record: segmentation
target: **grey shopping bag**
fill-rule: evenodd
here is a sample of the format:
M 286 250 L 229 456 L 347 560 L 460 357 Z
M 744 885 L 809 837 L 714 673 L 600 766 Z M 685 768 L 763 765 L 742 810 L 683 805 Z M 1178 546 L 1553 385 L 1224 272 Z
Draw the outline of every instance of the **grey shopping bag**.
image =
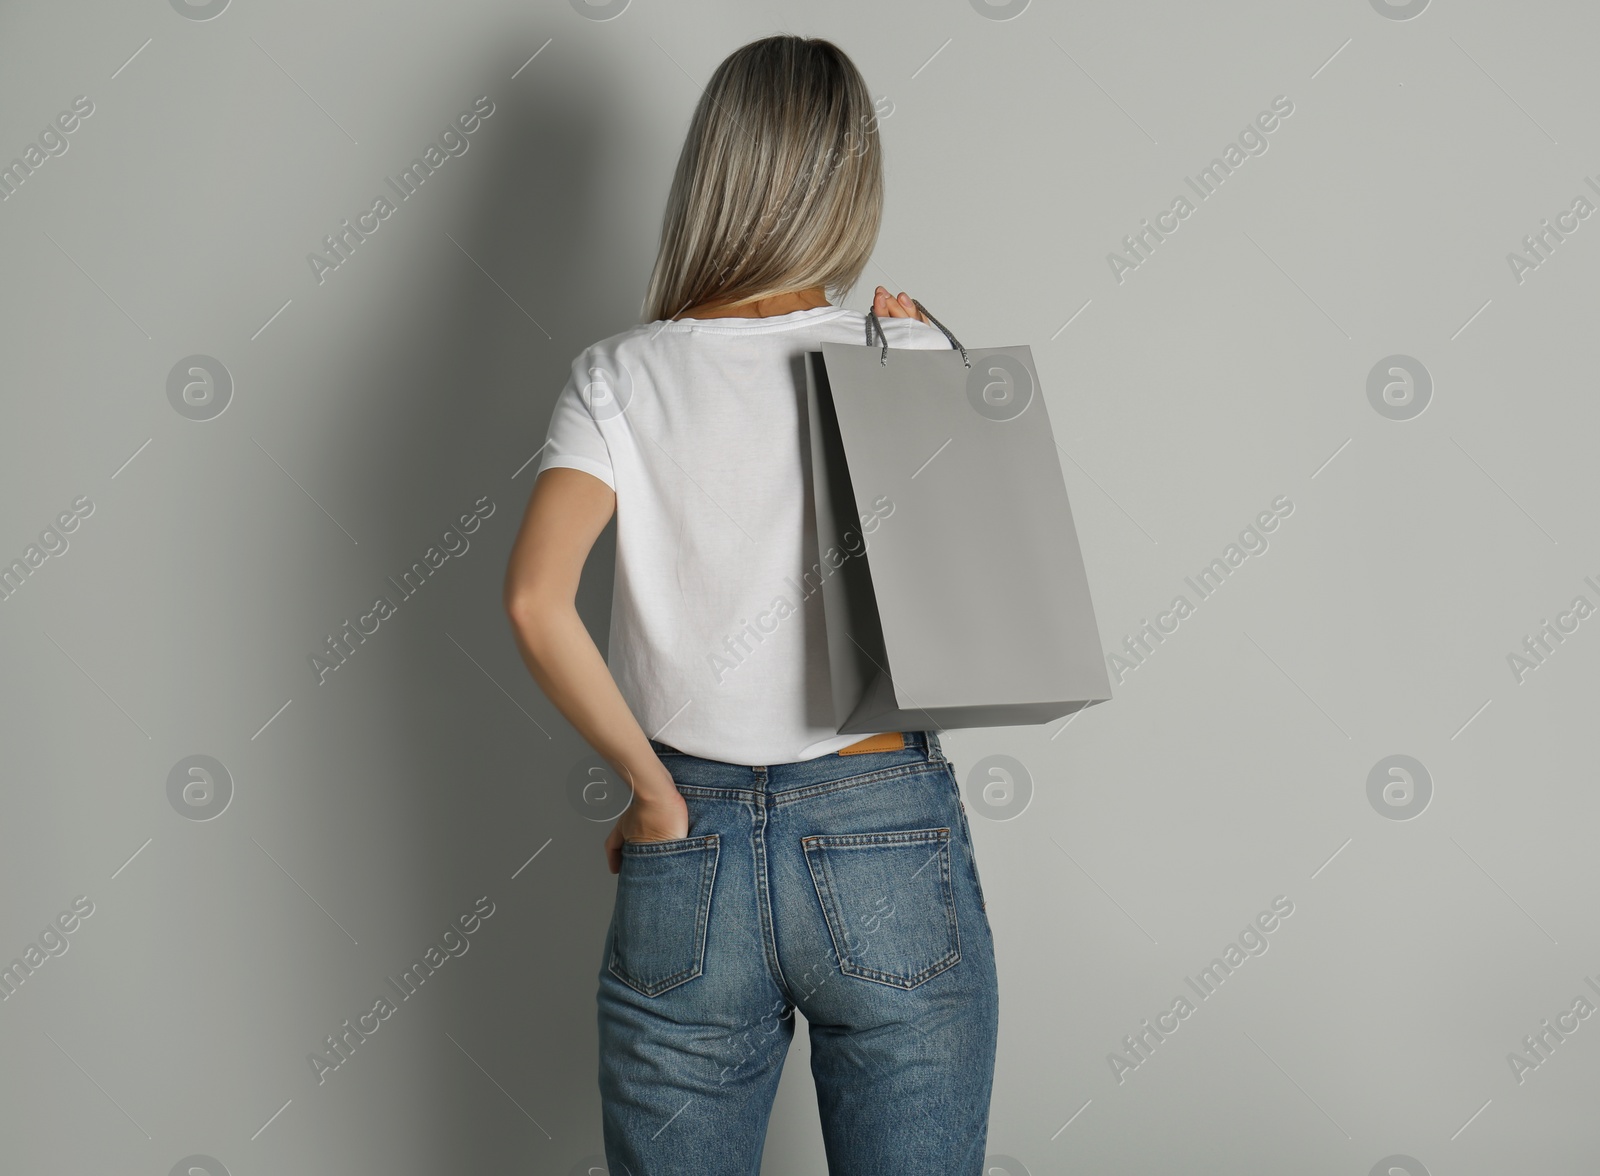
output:
M 1041 724 L 1111 698 L 1110 684 L 1053 434 L 1029 347 L 966 349 L 936 320 L 953 345 L 950 350 L 889 349 L 876 316 L 868 313 L 868 346 L 826 342 L 806 356 L 808 439 L 818 554 L 806 592 L 821 587 L 834 712 L 814 719 L 843 733 Z

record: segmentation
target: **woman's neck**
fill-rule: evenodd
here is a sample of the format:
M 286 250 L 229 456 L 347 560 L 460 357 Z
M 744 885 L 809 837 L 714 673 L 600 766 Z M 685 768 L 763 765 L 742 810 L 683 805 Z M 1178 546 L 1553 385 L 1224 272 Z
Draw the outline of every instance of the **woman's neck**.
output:
M 706 303 L 680 313 L 676 318 L 696 318 L 743 317 L 756 318 L 771 317 L 829 305 L 823 286 L 813 287 L 732 304 Z

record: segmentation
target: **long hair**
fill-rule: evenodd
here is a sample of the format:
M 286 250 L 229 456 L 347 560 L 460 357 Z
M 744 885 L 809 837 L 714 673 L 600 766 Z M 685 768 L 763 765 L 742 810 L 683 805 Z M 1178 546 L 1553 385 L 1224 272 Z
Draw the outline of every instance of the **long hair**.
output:
M 738 48 L 717 67 L 694 111 L 667 199 L 658 254 L 643 303 L 644 322 L 668 318 L 706 302 L 735 303 L 819 285 L 835 300 L 854 285 L 872 252 L 882 219 L 883 172 L 876 117 L 865 81 L 848 56 L 830 41 L 777 34 Z

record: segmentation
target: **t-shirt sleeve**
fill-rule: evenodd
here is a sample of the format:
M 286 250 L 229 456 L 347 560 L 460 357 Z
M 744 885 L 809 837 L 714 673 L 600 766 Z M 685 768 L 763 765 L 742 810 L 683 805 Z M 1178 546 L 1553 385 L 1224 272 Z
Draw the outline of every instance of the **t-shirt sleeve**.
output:
M 588 377 L 587 364 L 588 352 L 574 360 L 569 378 L 555 402 L 540 463 L 535 475 L 553 467 L 575 468 L 598 478 L 615 492 L 615 480 L 608 445 L 583 393 Z

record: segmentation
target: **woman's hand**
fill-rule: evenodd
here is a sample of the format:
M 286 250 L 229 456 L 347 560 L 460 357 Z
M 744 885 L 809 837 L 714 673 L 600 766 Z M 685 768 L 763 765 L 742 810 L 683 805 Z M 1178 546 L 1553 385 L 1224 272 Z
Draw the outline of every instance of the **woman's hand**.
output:
M 660 771 L 647 780 L 640 780 L 635 784 L 633 798 L 628 808 L 617 820 L 606 840 L 605 847 L 610 870 L 614 875 L 620 872 L 622 844 L 624 840 L 636 842 L 659 841 L 682 839 L 688 835 L 688 817 L 686 804 L 666 768 L 657 761 Z
M 903 291 L 897 296 L 892 296 L 884 286 L 880 285 L 875 288 L 873 310 L 880 317 L 904 317 L 915 318 L 924 322 L 932 322 L 928 318 L 917 310 L 912 298 Z

